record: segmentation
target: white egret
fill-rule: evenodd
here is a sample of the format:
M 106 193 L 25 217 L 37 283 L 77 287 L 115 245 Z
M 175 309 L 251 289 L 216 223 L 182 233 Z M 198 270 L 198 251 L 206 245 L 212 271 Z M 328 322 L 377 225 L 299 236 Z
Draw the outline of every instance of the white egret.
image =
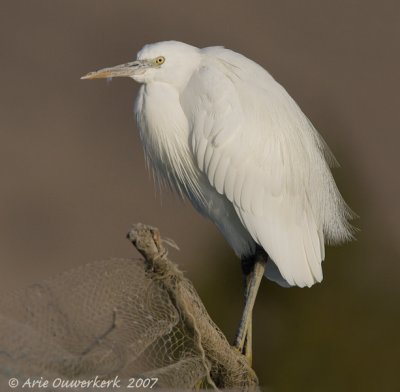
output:
M 348 222 L 352 214 L 340 194 L 329 169 L 336 161 L 319 134 L 284 88 L 261 66 L 240 54 L 222 47 L 197 48 L 174 40 L 147 45 L 139 51 L 135 61 L 87 74 L 83 79 L 129 77 L 142 84 L 135 105 L 135 113 L 146 157 L 158 180 L 189 199 L 195 208 L 213 222 L 242 261 L 243 271 L 248 277 L 245 307 L 236 340 L 237 347 L 245 354 L 251 357 L 251 315 L 257 291 L 263 275 L 283 286 L 311 286 L 323 278 L 321 263 L 325 257 L 324 243 L 339 243 L 352 238 L 352 229 Z

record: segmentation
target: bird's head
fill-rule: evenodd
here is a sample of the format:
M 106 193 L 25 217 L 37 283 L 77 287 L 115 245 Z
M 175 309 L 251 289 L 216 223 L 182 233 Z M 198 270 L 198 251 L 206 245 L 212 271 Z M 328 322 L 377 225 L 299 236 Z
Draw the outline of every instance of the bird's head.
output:
M 179 88 L 185 84 L 195 68 L 198 66 L 200 59 L 200 52 L 198 48 L 178 41 L 167 41 L 146 45 L 138 52 L 136 60 L 134 61 L 88 73 L 81 78 L 84 79 L 110 78 L 117 77 L 129 77 L 140 83 L 149 83 L 155 81 L 167 83 Z

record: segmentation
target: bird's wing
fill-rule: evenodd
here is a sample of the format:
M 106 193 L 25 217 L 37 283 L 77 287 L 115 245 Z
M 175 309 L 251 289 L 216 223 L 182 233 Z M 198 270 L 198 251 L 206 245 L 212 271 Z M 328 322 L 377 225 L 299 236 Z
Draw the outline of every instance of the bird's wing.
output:
M 311 205 L 312 176 L 316 174 L 311 172 L 313 165 L 326 165 L 311 130 L 305 130 L 311 124 L 281 86 L 274 81 L 268 73 L 255 69 L 264 79 L 254 82 L 238 67 L 222 60 L 212 64 L 200 67 L 191 78 L 181 96 L 181 103 L 191 128 L 191 145 L 199 169 L 206 174 L 210 183 L 220 194 L 224 194 L 233 204 L 238 216 L 255 241 L 263 247 L 278 267 L 281 274 L 290 285 L 309 286 L 322 279 L 321 261 L 324 257 L 324 243 L 321 224 L 318 223 L 318 212 Z

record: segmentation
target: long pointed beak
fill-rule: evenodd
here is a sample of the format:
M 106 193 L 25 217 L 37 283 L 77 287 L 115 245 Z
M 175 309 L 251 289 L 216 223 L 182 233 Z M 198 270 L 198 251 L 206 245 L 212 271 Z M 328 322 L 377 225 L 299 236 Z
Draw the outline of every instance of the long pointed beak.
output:
M 129 77 L 136 74 L 140 74 L 144 72 L 149 66 L 148 62 L 145 60 L 139 60 L 132 62 L 111 67 L 98 70 L 98 71 L 91 72 L 81 77 L 81 79 L 94 79 L 102 78 L 125 77 Z

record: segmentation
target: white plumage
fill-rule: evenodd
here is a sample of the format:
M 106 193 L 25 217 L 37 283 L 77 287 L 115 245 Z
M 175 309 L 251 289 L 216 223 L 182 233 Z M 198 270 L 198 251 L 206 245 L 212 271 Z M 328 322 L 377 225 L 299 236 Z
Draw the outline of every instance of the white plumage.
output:
M 213 221 L 239 257 L 252 255 L 258 243 L 270 256 L 266 269 L 266 276 L 284 286 L 310 286 L 322 280 L 322 263 L 325 243 L 338 243 L 351 238 L 351 227 L 348 222 L 351 215 L 336 186 L 329 168 L 335 161 L 323 140 L 297 105 L 281 85 L 277 83 L 267 71 L 244 56 L 222 47 L 198 48 L 174 41 L 146 45 L 138 54 L 137 61 L 129 64 L 132 72 L 113 76 L 129 76 L 142 83 L 134 108 L 146 157 L 160 182 L 166 184 L 190 200 L 198 211 Z M 100 71 L 104 77 L 112 68 Z

